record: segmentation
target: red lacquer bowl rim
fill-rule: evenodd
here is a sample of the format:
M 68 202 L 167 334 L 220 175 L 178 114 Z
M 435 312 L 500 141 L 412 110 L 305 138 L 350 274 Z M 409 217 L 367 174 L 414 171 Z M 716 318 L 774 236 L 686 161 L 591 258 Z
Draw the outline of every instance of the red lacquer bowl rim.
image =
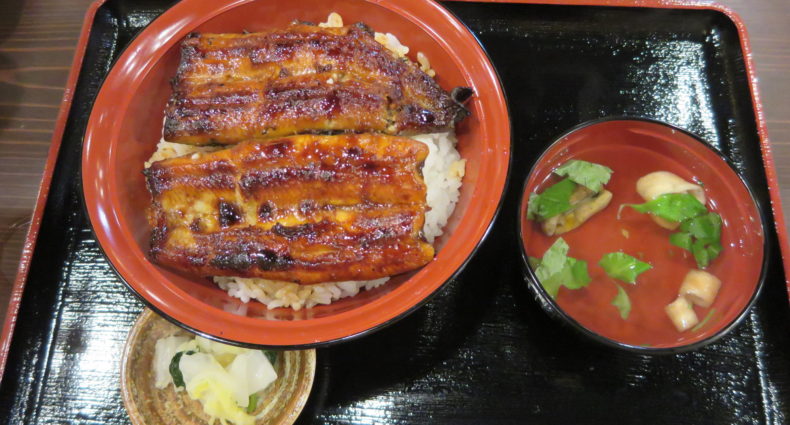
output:
M 215 308 L 210 315 L 190 304 L 191 297 L 180 289 L 157 283 L 143 283 L 133 275 L 156 269 L 139 251 L 120 214 L 119 201 L 110 188 L 115 176 L 113 142 L 109 142 L 105 151 L 94 147 L 102 137 L 112 140 L 119 133 L 122 119 L 137 87 L 170 47 L 199 25 L 222 13 L 255 0 L 237 0 L 220 5 L 204 0 L 183 0 L 157 18 L 128 45 L 107 76 L 93 106 L 83 143 L 82 176 L 84 201 L 94 233 L 109 263 L 127 287 L 147 305 L 175 324 L 210 338 L 239 345 L 303 348 L 319 346 L 358 337 L 395 322 L 419 307 L 462 270 L 489 232 L 503 202 L 510 164 L 511 138 L 508 110 L 499 78 L 488 56 L 475 36 L 450 12 L 430 0 L 422 0 L 406 3 L 393 0 L 360 0 L 394 12 L 417 25 L 458 62 L 465 80 L 486 89 L 480 95 L 486 99 L 490 113 L 479 117 L 486 137 L 501 141 L 505 151 L 491 152 L 489 164 L 492 178 L 486 181 L 488 197 L 474 200 L 485 206 L 484 214 L 474 219 L 470 231 L 475 237 L 454 241 L 463 245 L 461 252 L 448 260 L 450 267 L 438 268 L 432 262 L 395 290 L 359 307 L 322 318 L 291 321 L 276 321 L 240 316 Z
M 720 339 L 742 322 L 760 294 L 764 285 L 770 253 L 769 239 L 765 236 L 765 229 L 768 228 L 765 215 L 751 188 L 740 173 L 722 153 L 712 147 L 697 135 L 668 123 L 648 118 L 625 116 L 610 116 L 584 122 L 570 129 L 554 139 L 552 143 L 546 147 L 530 169 L 521 187 L 517 221 L 520 248 L 526 283 L 531 291 L 538 299 L 540 305 L 551 317 L 561 321 L 588 338 L 613 348 L 622 349 L 642 354 L 675 354 L 699 349 Z M 754 208 L 760 218 L 759 222 L 763 243 L 759 277 L 752 295 L 735 318 L 713 334 L 701 340 L 669 347 L 656 347 L 627 344 L 599 334 L 586 327 L 561 308 L 542 286 L 529 263 L 526 247 L 526 242 L 523 237 L 523 224 L 522 216 L 529 198 L 527 190 L 533 174 L 546 159 L 547 154 L 552 151 L 568 137 L 577 132 L 599 124 L 609 123 L 616 121 L 630 121 L 654 124 L 666 127 L 689 137 L 704 147 L 722 161 L 735 175 L 747 192 Z

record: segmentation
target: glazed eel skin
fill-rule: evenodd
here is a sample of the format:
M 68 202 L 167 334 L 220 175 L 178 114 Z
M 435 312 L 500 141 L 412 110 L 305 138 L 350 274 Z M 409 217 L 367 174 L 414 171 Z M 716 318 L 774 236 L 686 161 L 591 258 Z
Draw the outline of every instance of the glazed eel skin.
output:
M 152 227 L 150 256 L 157 263 L 202 276 L 223 275 L 264 278 L 305 284 L 352 280 L 367 280 L 403 273 L 423 266 L 434 258 L 434 249 L 422 236 L 426 206 L 426 188 L 420 170 L 429 150 L 425 144 L 406 138 L 376 134 L 355 135 L 300 135 L 268 141 L 249 141 L 225 150 L 157 161 L 144 172 L 153 203 L 149 216 Z
M 232 144 L 248 140 L 273 138 L 298 134 L 319 134 L 376 132 L 397 135 L 425 133 L 450 129 L 469 112 L 460 104 L 471 95 L 471 89 L 459 88 L 449 94 L 414 63 L 397 56 L 375 40 L 373 32 L 362 23 L 333 29 L 304 24 L 293 24 L 287 28 L 259 33 L 237 34 L 192 34 L 181 44 L 181 61 L 172 85 L 173 93 L 166 108 L 164 135 L 166 141 L 199 145 L 210 144 Z

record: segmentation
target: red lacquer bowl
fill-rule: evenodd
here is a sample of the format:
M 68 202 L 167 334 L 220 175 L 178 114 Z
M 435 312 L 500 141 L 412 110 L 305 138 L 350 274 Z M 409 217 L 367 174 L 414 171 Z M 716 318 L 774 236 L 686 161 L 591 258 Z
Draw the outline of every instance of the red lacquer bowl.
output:
M 759 292 L 763 279 L 765 253 L 764 222 L 752 194 L 739 176 L 721 156 L 696 137 L 667 125 L 646 120 L 610 119 L 585 124 L 564 135 L 544 152 L 530 173 L 524 187 L 519 214 L 520 234 L 530 289 L 549 313 L 596 340 L 618 347 L 651 353 L 675 352 L 698 348 L 723 336 L 743 318 Z M 670 231 L 657 226 L 649 217 L 627 208 L 617 218 L 620 204 L 644 202 L 635 190 L 636 180 L 648 173 L 660 170 L 670 171 L 689 181 L 703 182 L 708 201 L 707 207 L 722 216 L 722 253 L 706 270 L 721 279 L 722 285 L 714 304 L 708 309 L 694 307 L 702 325 L 682 333 L 677 332 L 663 308 L 676 299 L 681 282 L 688 271 L 697 267 L 693 256 L 669 243 Z M 540 258 L 556 239 L 543 234 L 537 223 L 526 219 L 529 194 L 543 189 L 559 180 L 551 171 L 571 159 L 580 159 L 605 165 L 615 171 L 606 187 L 614 195 L 609 205 L 580 227 L 561 236 L 570 246 L 569 256 L 587 261 L 592 282 L 586 288 L 575 290 L 561 288 L 555 301 L 546 293 L 526 261 L 528 256 Z M 654 267 L 639 276 L 635 286 L 609 278 L 598 263 L 605 253 L 622 251 L 649 263 Z M 629 317 L 624 321 L 611 303 L 617 292 L 617 282 L 627 291 L 632 305 Z
M 126 284 L 152 308 L 183 327 L 217 339 L 243 344 L 288 347 L 312 346 L 358 336 L 399 319 L 423 303 L 464 266 L 489 229 L 501 203 L 509 165 L 510 131 L 507 107 L 496 72 L 475 37 L 454 16 L 432 1 L 354 0 L 249 1 L 183 0 L 152 22 L 126 49 L 110 72 L 96 100 L 85 137 L 82 168 L 85 201 L 94 231 L 109 261 Z M 206 279 L 184 276 L 154 265 L 146 256 L 150 231 L 145 215 L 150 199 L 142 176 L 143 163 L 154 151 L 161 134 L 164 107 L 171 92 L 169 85 L 179 61 L 179 42 L 190 32 L 229 32 L 256 31 L 285 26 L 293 20 L 323 22 L 332 11 L 340 13 L 346 23 L 363 21 L 377 31 L 392 33 L 411 49 L 412 60 L 420 50 L 430 59 L 440 85 L 446 89 L 461 86 L 472 87 L 476 94 L 468 105 L 473 113 L 457 127 L 460 154 L 468 161 L 460 201 L 447 226 L 444 236 L 437 241 L 438 255 L 430 264 L 413 273 L 396 277 L 383 286 L 334 303 L 297 312 L 289 309 L 267 309 L 257 301 L 245 304 L 229 296 Z

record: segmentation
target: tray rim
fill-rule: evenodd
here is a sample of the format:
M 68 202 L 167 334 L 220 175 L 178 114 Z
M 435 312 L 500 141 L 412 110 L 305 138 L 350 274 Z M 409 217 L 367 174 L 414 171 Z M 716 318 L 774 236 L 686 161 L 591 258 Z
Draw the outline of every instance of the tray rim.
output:
M 0 337 L 0 385 L 3 378 L 9 350 L 25 285 L 44 212 L 60 147 L 71 107 L 77 82 L 87 46 L 88 40 L 92 32 L 93 22 L 98 8 L 104 4 L 107 0 L 95 0 L 88 8 L 84 16 L 72 63 L 64 89 L 51 140 L 32 216 L 30 225 L 27 231 L 19 264 L 12 288 Z
M 730 7 L 717 3 L 704 2 L 697 0 L 449 0 L 461 2 L 503 3 L 578 6 L 590 6 L 710 10 L 724 14 L 726 18 L 735 24 L 738 34 L 749 85 L 750 95 L 754 111 L 763 164 L 765 169 L 774 224 L 777 232 L 781 258 L 786 280 L 786 289 L 790 298 L 790 249 L 779 189 L 777 173 L 758 87 L 757 78 L 752 57 L 752 50 L 747 30 L 740 16 Z M 22 253 L 12 289 L 0 339 L 0 384 L 2 382 L 8 355 L 22 297 L 45 208 L 60 147 L 71 107 L 76 86 L 96 13 L 107 0 L 95 0 L 88 8 L 84 17 L 77 45 L 58 113 L 29 228 L 26 235 Z

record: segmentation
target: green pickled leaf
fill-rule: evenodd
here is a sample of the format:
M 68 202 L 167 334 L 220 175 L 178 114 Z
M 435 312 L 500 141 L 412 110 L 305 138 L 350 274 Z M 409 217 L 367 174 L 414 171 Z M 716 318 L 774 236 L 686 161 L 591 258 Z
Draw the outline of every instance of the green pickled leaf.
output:
M 571 209 L 570 198 L 577 185 L 571 180 L 567 178 L 547 188 L 542 194 L 530 194 L 527 216 L 528 219 L 536 219 L 545 220 L 565 212 Z
M 550 248 L 545 252 L 543 257 L 540 261 L 535 270 L 536 276 L 544 288 L 551 297 L 555 298 L 561 286 L 565 286 L 569 289 L 578 289 L 587 286 L 591 280 L 587 268 L 587 263 L 567 256 L 569 247 L 563 238 L 558 238 Z
M 262 352 L 267 358 L 272 366 L 274 366 L 275 362 L 276 361 L 278 352 L 277 351 L 265 350 L 261 350 Z
M 185 385 L 181 371 L 179 365 L 180 365 L 180 361 L 183 355 L 191 355 L 195 353 L 195 351 L 181 351 L 176 353 L 171 360 L 169 367 L 169 371 L 172 378 L 173 382 L 176 387 L 185 387 Z
M 692 237 L 690 233 L 683 232 L 679 232 L 670 235 L 669 239 L 671 244 L 679 247 L 688 251 L 691 251 L 692 243 Z
M 630 299 L 626 291 L 619 285 L 616 286 L 618 291 L 616 295 L 613 299 L 611 305 L 615 306 L 619 311 L 620 315 L 623 320 L 627 319 L 630 313 L 631 309 L 631 304 Z
M 540 265 L 541 261 L 541 260 L 535 257 L 528 256 L 528 262 L 530 266 L 533 270 L 538 268 L 537 267 Z
M 570 160 L 555 170 L 554 173 L 558 175 L 570 178 L 574 182 L 584 186 L 596 193 L 600 192 L 605 184 L 609 181 L 613 172 L 610 168 L 602 165 L 581 160 Z
M 248 405 L 246 411 L 249 414 L 254 413 L 258 405 L 259 399 L 258 393 L 254 393 L 249 395 Z
M 650 264 L 641 261 L 627 254 L 619 252 L 605 254 L 598 263 L 610 277 L 632 284 L 636 284 L 636 279 L 638 275 L 652 268 Z
M 707 212 L 707 208 L 692 195 L 684 193 L 673 193 L 671 194 L 663 194 L 648 202 L 641 204 L 626 204 L 622 207 L 630 207 L 641 213 L 648 213 L 652 215 L 660 217 L 673 222 L 681 222 L 688 219 L 696 217 Z

